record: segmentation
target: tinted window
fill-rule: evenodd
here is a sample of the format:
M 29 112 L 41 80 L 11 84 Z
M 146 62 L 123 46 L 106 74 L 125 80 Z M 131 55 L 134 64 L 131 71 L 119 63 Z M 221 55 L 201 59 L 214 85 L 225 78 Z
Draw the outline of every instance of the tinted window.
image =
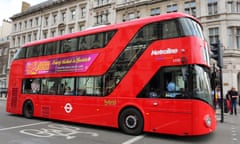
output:
M 45 55 L 51 55 L 61 53 L 71 52 L 81 50 L 93 49 L 98 48 L 102 48 L 106 46 L 109 42 L 113 36 L 116 32 L 116 30 L 112 30 L 112 31 L 98 33 L 70 39 L 59 41 L 53 42 L 35 46 L 25 48 L 21 48 L 14 57 L 14 59 L 19 59 L 27 57 L 27 58 Z
M 59 47 L 58 42 L 52 42 L 50 43 L 44 44 L 44 55 L 50 55 L 59 53 Z
M 61 41 L 61 52 L 66 53 L 64 52 L 68 52 L 77 51 L 78 47 L 77 45 L 78 43 L 78 38 L 72 38 L 74 39 L 69 39 Z
M 76 90 L 76 95 L 89 95 L 96 96 L 103 95 L 103 84 L 102 77 L 80 77 L 77 79 Z
M 14 59 L 21 59 L 26 57 L 26 49 L 28 48 L 20 48 L 21 49 L 18 49 L 17 53 L 14 55 Z
M 163 30 L 162 31 L 162 39 L 173 38 L 178 37 L 180 36 L 179 32 L 177 28 L 178 28 L 177 25 L 177 21 L 175 20 L 171 20 L 169 21 L 161 22 L 161 25 L 158 25 L 162 27 L 161 29 L 159 27 L 159 30 Z
M 188 97 L 188 87 L 187 70 L 188 70 L 186 66 L 180 66 L 178 67 L 165 67 L 160 69 L 152 78 L 139 95 L 138 97 L 158 98 L 184 98 Z
M 40 84 L 40 79 L 25 79 L 23 82 L 23 87 L 22 91 L 23 89 L 23 93 L 28 94 L 36 94 L 40 93 L 40 88 L 41 82 Z
M 181 30 L 183 34 L 183 35 L 188 36 L 197 36 L 203 39 L 204 39 L 204 38 L 201 26 L 197 22 L 192 20 L 188 18 L 182 18 L 180 19 L 179 20 L 180 24 L 179 28 L 181 28 Z
M 115 33 L 116 32 L 115 30 L 113 31 L 103 32 L 95 34 L 79 37 L 79 50 L 85 50 L 89 49 L 102 48 L 106 46 L 109 42 Z
M 26 57 L 28 58 L 32 57 L 41 56 L 42 55 L 42 51 L 43 51 L 42 45 L 38 45 L 36 46 L 28 47 L 27 50 Z

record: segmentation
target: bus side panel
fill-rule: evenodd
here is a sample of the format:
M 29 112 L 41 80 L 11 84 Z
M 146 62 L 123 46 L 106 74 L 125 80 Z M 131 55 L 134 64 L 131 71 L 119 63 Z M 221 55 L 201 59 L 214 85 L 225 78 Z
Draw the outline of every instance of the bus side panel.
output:
M 22 78 L 21 80 L 20 76 L 23 75 L 23 71 L 21 71 L 22 68 L 24 64 L 24 61 L 23 61 L 15 63 L 13 62 L 11 66 L 10 73 L 8 88 L 8 94 L 7 98 L 6 111 L 15 114 L 20 114 L 22 113 L 22 109 L 20 101 L 21 97 L 21 92 Z
M 210 133 L 214 131 L 215 131 L 217 122 L 216 121 L 215 111 L 214 111 L 213 107 L 210 107 L 210 105 L 202 101 L 198 100 L 193 100 L 193 120 L 192 118 L 193 124 L 193 134 L 196 135 L 201 135 Z M 210 118 L 211 120 L 211 125 L 209 126 L 207 126 L 205 122 L 207 118 Z
M 169 134 L 183 135 L 187 135 L 192 134 L 192 111 L 191 106 L 192 108 L 192 103 L 190 100 L 186 100 L 160 99 L 157 98 L 149 99 L 150 98 L 143 100 L 143 106 L 145 110 L 146 116 L 146 120 L 145 124 L 150 124 L 150 127 L 145 129 L 145 131 Z
M 117 127 L 116 124 L 115 119 L 113 119 L 113 114 L 115 113 L 116 107 L 116 99 L 114 98 L 108 98 L 84 96 L 57 96 L 51 95 L 53 96 L 45 96 L 47 97 L 42 96 L 34 100 L 37 100 L 35 106 L 36 107 L 34 112 L 36 115 L 34 116 L 66 121 L 73 122 L 89 124 L 98 125 L 102 126 Z

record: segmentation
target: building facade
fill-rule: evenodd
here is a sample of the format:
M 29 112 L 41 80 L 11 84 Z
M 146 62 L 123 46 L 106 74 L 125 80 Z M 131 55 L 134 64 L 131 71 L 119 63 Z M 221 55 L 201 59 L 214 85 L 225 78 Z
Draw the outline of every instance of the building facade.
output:
M 8 52 L 10 44 L 9 33 L 10 35 L 11 29 L 11 22 L 7 21 L 8 20 L 3 20 L 2 22 L 2 26 L 0 26 L 0 99 L 6 97 L 7 87 L 7 70 L 8 56 Z
M 41 39 L 78 31 L 91 27 L 102 25 L 107 25 L 131 20 L 139 18 L 173 12 L 184 12 L 192 15 L 198 18 L 203 25 L 205 36 L 209 43 L 221 42 L 221 46 L 224 51 L 223 79 L 224 89 L 224 93 L 233 86 L 237 87 L 240 91 L 240 0 L 180 0 L 182 1 L 176 0 L 49 0 L 37 5 L 27 8 L 23 11 L 11 17 L 12 21 L 12 31 L 11 35 L 8 68 L 16 49 L 20 48 L 24 43 Z

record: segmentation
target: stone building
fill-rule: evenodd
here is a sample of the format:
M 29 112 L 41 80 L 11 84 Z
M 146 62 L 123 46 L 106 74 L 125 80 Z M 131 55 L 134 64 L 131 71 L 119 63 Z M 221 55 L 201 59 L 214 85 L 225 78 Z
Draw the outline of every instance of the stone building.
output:
M 12 21 L 12 31 L 11 35 L 9 56 L 11 61 L 14 52 L 22 45 L 27 42 L 55 36 L 82 30 L 87 28 L 104 24 L 107 25 L 144 17 L 166 13 L 174 12 L 178 11 L 188 13 L 198 18 L 202 22 L 205 36 L 209 43 L 214 43 L 219 40 L 224 51 L 223 81 L 224 87 L 224 93 L 232 86 L 237 87 L 240 91 L 240 12 L 240 0 L 181 0 L 49 0 L 42 3 L 26 8 L 23 12 L 16 14 L 11 17 Z
M 7 68 L 8 56 L 8 52 L 10 44 L 9 33 L 10 35 L 11 29 L 11 22 L 7 21 L 8 20 L 3 20 L 2 22 L 2 26 L 0 26 L 0 99 L 6 97 L 7 85 Z

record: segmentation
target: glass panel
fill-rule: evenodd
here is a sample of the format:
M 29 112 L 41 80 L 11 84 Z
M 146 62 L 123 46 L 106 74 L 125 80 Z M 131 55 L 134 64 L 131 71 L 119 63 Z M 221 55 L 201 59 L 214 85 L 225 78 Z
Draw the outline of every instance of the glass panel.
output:
M 193 75 L 193 97 L 196 98 L 206 101 L 211 104 L 213 104 L 211 96 L 211 91 L 209 72 L 202 68 L 202 67 L 196 65 L 194 66 Z
M 172 21 L 168 21 L 162 22 L 162 28 L 163 32 L 162 35 L 163 33 L 162 38 L 164 39 L 178 37 L 180 36 L 178 32 L 176 22 L 175 20 L 170 20 Z
M 79 38 L 79 49 L 82 50 L 93 49 L 98 48 L 102 48 L 106 46 L 110 41 L 113 36 L 116 32 L 115 30 L 111 30 L 113 31 L 103 32 L 91 35 L 83 36 Z
M 77 79 L 76 90 L 76 95 L 84 95 L 82 96 L 86 95 L 86 90 L 87 84 L 86 86 L 87 82 L 87 78 L 83 77 Z
M 190 19 L 185 18 L 181 18 L 180 20 L 179 18 L 180 25 L 181 23 L 180 28 L 181 32 L 182 30 L 183 35 L 188 36 L 197 36 L 203 39 L 204 39 L 204 38 L 201 26 L 196 22 Z
M 26 54 L 26 49 L 28 48 L 22 48 L 18 49 L 18 50 L 16 54 L 15 53 L 14 59 L 20 59 L 25 58 Z
M 74 88 L 75 90 L 74 83 L 74 78 L 62 78 L 60 84 L 58 92 L 59 94 L 70 95 L 74 95 Z
M 187 72 L 188 69 L 187 66 L 179 66 L 177 67 L 165 67 L 160 69 L 152 78 L 139 95 L 138 97 L 157 98 L 189 98 L 189 94 L 187 93 L 188 89 L 188 85 Z
M 38 45 L 36 46 L 28 47 L 27 50 L 26 57 L 28 58 L 32 57 L 41 56 L 42 54 L 43 49 L 42 51 L 42 45 Z
M 27 79 L 23 80 L 23 87 L 22 91 L 23 90 L 22 92 L 25 94 L 35 94 L 40 93 L 40 79 Z
M 53 43 L 48 43 L 44 45 L 44 55 L 50 55 L 59 53 L 59 51 L 58 42 L 51 42 Z
M 77 51 L 78 47 L 77 46 L 78 42 L 78 38 L 72 38 L 74 39 L 70 39 L 61 41 L 61 50 L 63 53 L 68 52 L 70 52 Z

